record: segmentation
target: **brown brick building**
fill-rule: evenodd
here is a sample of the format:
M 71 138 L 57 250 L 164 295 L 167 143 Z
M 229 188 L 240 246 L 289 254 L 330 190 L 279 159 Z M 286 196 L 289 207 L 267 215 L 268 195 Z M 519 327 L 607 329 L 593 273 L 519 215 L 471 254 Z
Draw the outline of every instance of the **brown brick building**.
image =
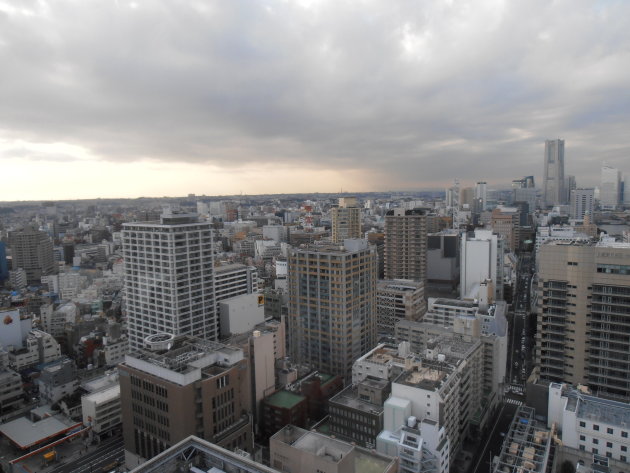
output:
M 119 366 L 124 440 L 127 466 L 132 466 L 154 456 L 192 434 L 231 450 L 238 448 L 252 452 L 251 392 L 248 362 L 240 349 L 187 336 L 182 336 L 170 341 L 170 349 L 157 343 L 157 350 L 139 350 L 126 356 L 125 362 Z

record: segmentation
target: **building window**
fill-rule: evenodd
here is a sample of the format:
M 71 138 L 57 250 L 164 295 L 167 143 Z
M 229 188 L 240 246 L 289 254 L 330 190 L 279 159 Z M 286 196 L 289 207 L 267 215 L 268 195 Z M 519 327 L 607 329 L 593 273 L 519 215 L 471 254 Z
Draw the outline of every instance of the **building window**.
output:
M 613 448 L 613 446 L 612 442 L 607 442 L 607 448 Z
M 593 424 L 593 430 L 598 431 L 599 431 L 599 425 L 595 424 Z
M 586 423 L 582 421 L 581 420 L 579 424 L 580 426 L 581 427 L 586 427 Z
M 584 435 L 580 435 L 580 441 L 585 441 L 586 439 Z
M 620 448 L 622 452 L 627 452 L 627 446 L 621 446 Z
M 621 437 L 624 438 L 628 438 L 628 432 L 626 431 L 622 431 L 621 433 Z
M 596 448 L 592 448 L 592 453 L 597 454 L 598 454 L 598 449 Z
M 592 443 L 594 444 L 598 444 L 598 439 L 594 439 L 596 438 L 592 439 Z
M 614 434 L 614 430 L 611 428 L 607 428 L 607 433 L 610 434 Z

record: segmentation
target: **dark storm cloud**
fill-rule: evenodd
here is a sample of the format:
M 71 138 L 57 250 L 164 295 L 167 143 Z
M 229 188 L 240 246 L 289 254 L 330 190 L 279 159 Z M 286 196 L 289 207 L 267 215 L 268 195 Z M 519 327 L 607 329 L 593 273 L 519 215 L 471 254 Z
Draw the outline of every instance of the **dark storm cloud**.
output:
M 389 182 L 403 186 L 460 178 L 509 179 L 525 174 L 540 174 L 544 138 L 561 137 L 567 139 L 567 172 L 594 183 L 602 158 L 623 168 L 630 150 L 630 113 L 627 87 L 630 82 L 630 5 L 624 2 L 548 1 L 402 1 L 315 1 L 309 2 L 232 0 L 189 2 L 12 2 L 0 9 L 0 59 L 4 71 L 0 79 L 0 128 L 5 139 L 25 140 L 34 143 L 61 142 L 84 147 L 103 160 L 126 161 L 148 158 L 167 161 L 206 162 L 227 166 L 255 163 L 305 164 L 340 169 L 369 169 L 389 175 Z

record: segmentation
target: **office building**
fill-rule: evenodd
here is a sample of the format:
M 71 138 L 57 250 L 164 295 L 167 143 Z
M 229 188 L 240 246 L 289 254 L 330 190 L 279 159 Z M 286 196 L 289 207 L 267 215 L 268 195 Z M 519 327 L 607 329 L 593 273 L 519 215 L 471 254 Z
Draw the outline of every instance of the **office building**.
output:
M 398 473 L 398 459 L 355 446 L 347 442 L 291 425 L 287 425 L 272 437 L 270 443 L 270 462 L 273 467 L 284 472 L 325 473 Z
M 352 239 L 361 238 L 361 210 L 358 205 L 356 197 L 346 197 L 339 199 L 338 207 L 334 207 L 330 209 L 332 228 L 332 241 L 335 243 L 342 243 L 344 239 L 350 238 Z
M 487 183 L 482 181 L 476 183 L 474 196 L 476 202 L 478 202 L 478 209 L 474 211 L 481 212 L 487 209 Z
M 258 274 L 255 267 L 237 263 L 231 264 L 223 264 L 215 267 L 215 296 L 217 303 L 223 300 L 246 294 L 250 294 L 258 291 Z
M 564 166 L 564 140 L 556 139 L 558 140 L 545 140 L 545 147 L 543 181 L 543 202 L 546 207 L 561 205 L 566 202 Z
M 112 434 L 112 431 L 121 427 L 122 418 L 121 413 L 120 384 L 118 369 L 114 369 L 105 373 L 106 375 L 91 379 L 81 385 L 81 389 L 86 393 L 81 396 L 81 411 L 84 425 L 89 426 L 91 435 L 96 436 L 102 439 Z
M 630 244 L 604 239 L 598 242 L 554 241 L 542 245 L 539 251 L 539 275 L 537 293 L 536 363 L 541 381 L 587 385 L 595 395 L 630 402 L 630 364 L 626 358 L 630 350 Z
M 460 246 L 461 232 L 453 230 L 446 230 L 439 233 L 428 234 L 427 263 L 427 281 L 430 286 L 435 287 L 441 287 L 452 290 L 459 284 L 460 259 Z
M 237 448 L 251 452 L 253 447 L 251 413 L 251 391 L 250 368 L 242 350 L 229 346 L 188 336 L 173 337 L 165 334 L 157 334 L 149 337 L 146 345 L 152 349 L 140 349 L 126 355 L 124 363 L 119 366 L 121 400 L 126 464 L 128 468 L 135 466 L 158 454 L 191 435 L 195 435 L 230 450 Z
M 587 214 L 591 216 L 593 215 L 594 205 L 594 189 L 579 188 L 571 191 L 570 198 L 570 218 L 578 220 L 583 220 Z
M 607 459 L 610 470 L 599 470 L 611 472 L 626 472 L 630 467 L 630 404 L 601 398 L 593 395 L 583 386 L 576 388 L 564 384 L 552 383 L 549 387 L 548 399 L 547 428 L 555 428 L 561 439 L 557 454 L 575 464 L 579 461 L 588 465 L 594 455 Z
M 379 335 L 393 335 L 396 322 L 402 319 L 411 320 L 420 320 L 426 311 L 426 302 L 424 292 L 424 285 L 422 281 L 402 280 L 379 280 L 377 286 L 377 328 Z
M 457 303 L 464 301 L 436 299 L 434 308 L 440 304 L 440 310 L 451 312 L 449 315 L 443 314 L 441 323 L 426 321 L 420 322 L 402 321 L 397 325 L 395 338 L 397 343 L 408 342 L 412 353 L 423 353 L 438 340 L 457 340 L 462 339 L 477 340 L 481 342 L 483 354 L 483 367 L 480 380 L 482 387 L 482 392 L 480 402 L 481 409 L 476 413 L 472 422 L 473 426 L 480 431 L 484 429 L 490 419 L 490 414 L 500 401 L 502 388 L 506 380 L 506 364 L 508 340 L 508 323 L 505 315 L 507 306 L 503 301 L 490 305 L 484 310 L 477 305 L 470 307 L 475 313 L 468 312 L 468 307 L 459 307 Z
M 621 192 L 621 174 L 618 169 L 603 163 L 601 170 L 601 180 L 599 190 L 600 190 L 599 199 L 601 208 L 607 210 L 616 210 L 620 204 Z
M 475 299 L 479 297 L 479 286 L 485 281 L 490 280 L 494 288 L 494 300 L 503 300 L 503 278 L 504 238 L 488 230 L 476 229 L 473 235 L 462 236 L 460 256 L 461 260 L 460 271 L 460 298 L 465 299 Z
M 423 209 L 406 210 L 398 208 L 387 212 L 385 219 L 385 240 L 384 265 L 385 279 L 411 279 L 426 283 L 427 271 L 427 211 Z
M 331 245 L 313 245 L 303 249 L 292 249 L 289 254 L 289 308 L 288 313 L 289 343 L 291 358 L 299 364 L 308 365 L 317 370 L 349 379 L 353 361 L 376 345 L 376 286 L 377 260 L 376 249 L 364 240 L 346 239 L 343 246 Z
M 131 349 L 142 347 L 146 336 L 163 332 L 175 335 L 191 335 L 210 340 L 216 339 L 218 335 L 217 320 L 215 309 L 213 246 L 211 224 L 207 222 L 200 222 L 195 214 L 188 214 L 165 209 L 158 222 L 123 223 L 122 237 L 125 266 L 124 288 L 129 341 Z
M 340 439 L 351 442 L 366 448 L 374 448 L 376 444 L 376 438 L 383 429 L 383 405 L 391 392 L 391 383 L 387 380 L 369 376 L 357 384 L 348 386 L 329 400 L 329 422 L 331 434 Z
M 51 239 L 46 233 L 29 226 L 21 230 L 11 231 L 8 234 L 8 243 L 11 250 L 13 270 L 23 269 L 26 273 L 27 284 L 39 284 L 42 276 L 57 273 L 57 268 L 53 255 L 53 244 Z

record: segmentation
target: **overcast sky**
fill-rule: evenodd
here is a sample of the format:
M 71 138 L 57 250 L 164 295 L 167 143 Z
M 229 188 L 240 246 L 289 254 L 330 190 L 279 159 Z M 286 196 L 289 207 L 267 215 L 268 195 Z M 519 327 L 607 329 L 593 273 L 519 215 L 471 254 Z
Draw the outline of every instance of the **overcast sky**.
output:
M 57 199 L 239 193 L 360 191 L 441 187 L 458 177 L 464 186 L 483 178 L 496 187 L 523 175 L 541 176 L 545 138 L 565 138 L 565 174 L 575 174 L 579 185 L 597 185 L 602 160 L 630 174 L 630 1 L 539 0 L 413 0 L 352 1 L 336 0 L 63 1 L 0 0 L 0 200 Z

